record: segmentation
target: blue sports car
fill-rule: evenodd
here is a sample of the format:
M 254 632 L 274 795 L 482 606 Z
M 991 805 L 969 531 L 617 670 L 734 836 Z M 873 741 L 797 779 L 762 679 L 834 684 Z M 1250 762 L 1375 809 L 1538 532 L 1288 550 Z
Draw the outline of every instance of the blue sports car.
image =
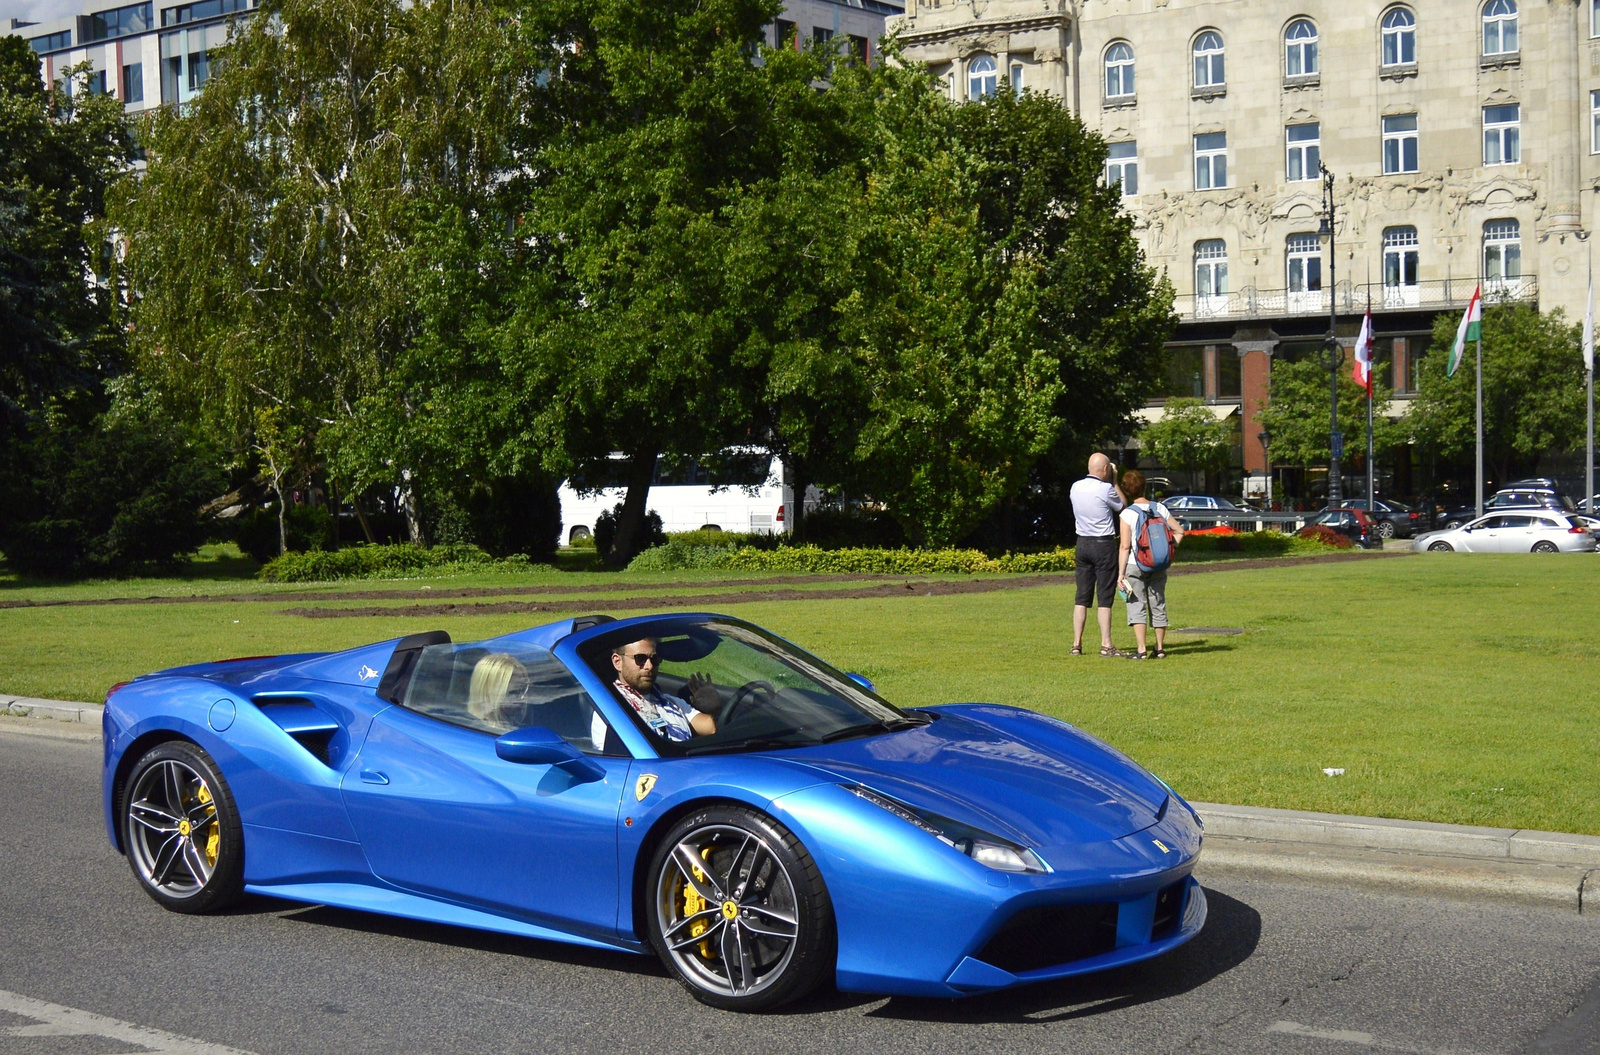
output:
M 109 836 L 147 893 L 179 913 L 221 909 L 244 892 L 645 954 L 654 952 L 698 1000 L 726 1009 L 761 1010 L 799 998 L 829 977 L 844 991 L 954 997 L 1099 970 L 1155 956 L 1195 936 L 1207 915 L 1203 891 L 1191 875 L 1202 844 L 1199 816 L 1161 781 L 1112 748 L 1064 722 L 1017 708 L 972 703 L 901 710 L 882 699 L 864 677 L 844 673 L 767 631 L 729 616 L 701 614 L 635 618 L 583 617 L 466 645 L 437 630 L 337 653 L 248 658 L 170 669 L 112 688 L 104 714 L 104 809 Z

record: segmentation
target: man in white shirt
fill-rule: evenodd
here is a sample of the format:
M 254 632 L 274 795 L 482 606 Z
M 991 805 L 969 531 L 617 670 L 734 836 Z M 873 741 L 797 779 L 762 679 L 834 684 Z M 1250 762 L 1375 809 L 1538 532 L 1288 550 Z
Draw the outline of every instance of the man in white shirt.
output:
M 696 735 L 710 735 L 716 732 L 715 719 L 684 700 L 660 691 L 655 684 L 660 669 L 659 642 L 651 637 L 613 648 L 612 661 L 619 676 L 614 685 L 620 695 L 641 717 L 656 735 L 668 740 L 685 741 Z M 690 678 L 687 692 L 698 701 L 702 698 L 708 701 L 720 699 L 708 680 L 697 675 Z
M 1126 506 L 1126 498 L 1116 485 L 1117 469 L 1107 456 L 1097 452 L 1089 458 L 1087 476 L 1073 484 L 1070 493 L 1076 523 L 1077 541 L 1075 556 L 1076 595 L 1073 618 L 1074 640 L 1071 655 L 1081 655 L 1088 610 L 1098 594 L 1097 618 L 1101 640 L 1100 656 L 1108 657 L 1124 655 L 1112 645 L 1111 628 L 1112 601 L 1120 571 L 1118 567 L 1118 534 L 1117 515 Z

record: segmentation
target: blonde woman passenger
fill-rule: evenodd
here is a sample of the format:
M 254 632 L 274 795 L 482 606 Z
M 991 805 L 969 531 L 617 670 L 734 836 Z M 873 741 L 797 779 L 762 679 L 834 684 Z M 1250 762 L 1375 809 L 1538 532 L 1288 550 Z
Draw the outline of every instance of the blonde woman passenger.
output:
M 473 717 L 490 724 L 502 724 L 501 710 L 508 701 L 510 688 L 514 679 L 526 676 L 526 669 L 515 657 L 502 653 L 492 653 L 480 659 L 474 666 L 470 681 L 467 709 Z

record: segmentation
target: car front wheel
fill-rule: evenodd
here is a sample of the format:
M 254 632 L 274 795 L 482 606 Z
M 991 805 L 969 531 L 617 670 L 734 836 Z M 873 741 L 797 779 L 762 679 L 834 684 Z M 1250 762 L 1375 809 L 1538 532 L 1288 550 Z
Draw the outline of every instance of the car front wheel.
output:
M 239 900 L 243 887 L 243 841 L 239 814 L 228 787 L 210 756 L 196 745 L 183 741 L 170 741 L 156 746 L 138 760 L 131 772 L 121 801 L 120 819 L 126 856 L 137 880 L 150 896 L 172 911 L 192 914 L 219 910 Z
M 668 970 L 700 1001 L 726 1010 L 759 1011 L 781 1006 L 810 992 L 834 966 L 836 942 L 831 901 L 813 858 L 787 828 L 761 813 L 744 808 L 718 806 L 696 811 L 673 827 L 653 856 L 648 877 L 650 939 Z
M 1393 523 L 1388 521 L 1380 521 L 1377 525 L 1377 534 L 1384 539 L 1392 539 L 1395 535 L 1395 527 Z
M 1431 543 L 1428 547 L 1429 551 L 1438 552 L 1453 552 L 1454 548 L 1450 543 L 1443 541 L 1438 541 Z
M 1531 552 L 1545 554 L 1553 554 L 1559 552 L 1559 548 L 1552 542 L 1546 540 L 1542 540 L 1533 545 Z

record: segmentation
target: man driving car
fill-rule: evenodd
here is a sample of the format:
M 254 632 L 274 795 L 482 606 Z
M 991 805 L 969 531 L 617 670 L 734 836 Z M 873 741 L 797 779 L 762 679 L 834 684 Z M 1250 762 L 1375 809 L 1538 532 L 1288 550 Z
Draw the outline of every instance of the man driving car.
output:
M 720 706 L 720 695 L 709 678 L 699 674 L 690 675 L 685 691 L 693 703 L 661 691 L 655 686 L 661 662 L 658 639 L 645 638 L 638 641 L 614 647 L 611 659 L 619 676 L 613 686 L 657 735 L 669 740 L 684 741 L 696 735 L 710 735 L 716 732 L 715 718 L 697 707 L 711 708 Z

